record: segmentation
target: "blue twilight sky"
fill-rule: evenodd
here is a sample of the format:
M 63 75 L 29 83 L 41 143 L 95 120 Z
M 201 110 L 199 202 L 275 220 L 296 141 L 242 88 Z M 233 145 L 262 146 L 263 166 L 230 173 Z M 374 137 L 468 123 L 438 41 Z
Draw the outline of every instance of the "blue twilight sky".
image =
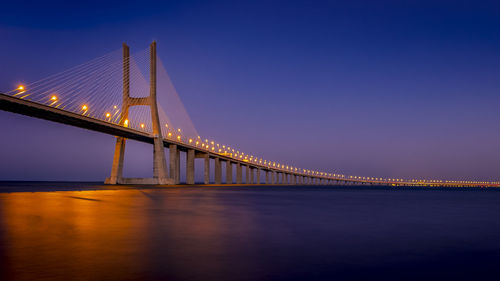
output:
M 152 40 L 158 41 L 158 51 L 185 106 L 201 136 L 238 147 L 243 151 L 300 167 L 357 175 L 386 177 L 499 180 L 500 176 L 500 110 L 500 2 L 496 1 L 418 1 L 88 1 L 4 1 L 0 10 L 0 91 L 11 90 L 20 81 L 34 81 L 117 49 L 126 41 L 133 50 L 145 49 Z M 0 111 L 0 180 L 102 180 L 109 174 L 114 145 L 112 136 Z M 126 176 L 151 176 L 151 145 L 129 142 L 126 157 Z

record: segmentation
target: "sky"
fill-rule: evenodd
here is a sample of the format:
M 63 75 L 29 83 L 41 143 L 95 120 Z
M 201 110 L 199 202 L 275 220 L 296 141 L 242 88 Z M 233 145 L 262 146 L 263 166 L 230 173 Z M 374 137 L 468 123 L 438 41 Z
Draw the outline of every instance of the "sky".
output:
M 6 92 L 16 87 L 19 82 L 35 81 L 120 48 L 124 41 L 134 50 L 145 49 L 152 40 L 157 40 L 158 52 L 200 136 L 234 146 L 245 152 L 303 168 L 360 176 L 408 178 L 476 180 L 499 180 L 500 102 L 500 1 L 183 1 L 5 1 L 0 12 L 0 91 Z M 6 112 L 0 112 L 0 180 L 103 180 L 110 172 L 115 140 L 112 136 Z M 126 145 L 125 176 L 152 176 L 152 149 L 150 145 L 131 141 Z

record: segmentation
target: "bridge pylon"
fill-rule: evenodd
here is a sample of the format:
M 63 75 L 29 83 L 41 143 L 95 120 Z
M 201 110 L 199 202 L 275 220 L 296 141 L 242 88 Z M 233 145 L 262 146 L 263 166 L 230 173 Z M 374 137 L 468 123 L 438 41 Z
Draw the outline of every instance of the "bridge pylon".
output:
M 167 165 L 165 157 L 163 139 L 159 117 L 157 101 L 156 84 L 156 42 L 154 41 L 150 46 L 150 94 L 146 97 L 130 97 L 130 51 L 128 46 L 124 42 L 123 47 L 123 88 L 122 111 L 122 116 L 121 121 L 123 126 L 128 126 L 128 120 L 129 108 L 133 106 L 137 106 L 141 105 L 150 107 L 152 124 L 153 144 L 153 178 L 123 178 L 123 169 L 126 139 L 122 137 L 117 137 L 115 148 L 111 174 L 105 181 L 106 184 L 173 184 L 175 180 L 168 177 L 167 170 Z

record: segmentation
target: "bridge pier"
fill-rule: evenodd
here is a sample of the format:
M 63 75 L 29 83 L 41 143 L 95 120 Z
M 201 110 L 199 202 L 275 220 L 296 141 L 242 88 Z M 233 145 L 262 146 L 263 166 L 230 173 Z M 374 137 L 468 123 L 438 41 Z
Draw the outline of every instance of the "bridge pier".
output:
M 215 160 L 215 173 L 214 180 L 215 184 L 221 184 L 222 180 L 221 181 L 222 175 L 221 163 L 220 158 L 216 157 Z
M 249 177 L 249 182 L 247 183 L 254 184 L 254 171 L 253 167 L 249 166 L 247 166 L 247 174 L 248 172 L 250 176 Z M 248 180 L 248 177 L 247 178 Z
M 266 185 L 270 184 L 270 180 L 269 180 L 271 172 L 272 171 L 267 170 L 263 172 L 265 172 L 265 183 Z
M 209 184 L 210 182 L 210 161 L 209 154 L 205 154 L 204 159 L 204 184 Z
M 231 184 L 233 183 L 232 174 L 232 162 L 228 160 L 227 162 L 226 160 L 226 184 Z
M 112 167 L 111 174 L 108 181 L 108 178 L 106 184 L 117 184 L 122 182 L 123 174 L 123 167 L 124 159 L 125 145 L 126 139 L 122 137 L 117 137 L 117 140 L 115 145 L 115 149 Z
M 195 182 L 195 150 L 193 149 L 188 149 L 186 157 L 186 184 L 194 184 Z
M 249 184 L 250 182 L 249 183 L 250 177 L 250 171 L 249 171 L 250 169 L 248 165 L 244 165 L 245 167 L 245 184 Z
M 170 168 L 170 178 L 173 179 L 173 183 L 175 184 L 179 184 L 180 182 L 180 152 L 178 149 L 177 145 L 172 144 L 170 145 L 169 146 Z
M 259 168 L 257 168 L 256 175 L 256 184 L 261 184 L 261 169 Z
M 238 184 L 242 184 L 242 168 L 241 163 L 238 162 L 236 165 L 236 183 Z

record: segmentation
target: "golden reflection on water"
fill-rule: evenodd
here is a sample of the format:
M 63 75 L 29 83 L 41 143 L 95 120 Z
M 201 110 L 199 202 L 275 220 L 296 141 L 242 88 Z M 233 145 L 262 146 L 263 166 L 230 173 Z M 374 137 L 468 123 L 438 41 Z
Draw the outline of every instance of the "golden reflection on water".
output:
M 228 271 L 223 260 L 219 262 L 213 259 L 224 252 L 238 250 L 226 247 L 225 242 L 232 230 L 242 233 L 248 232 L 252 220 L 248 213 L 239 211 L 237 220 L 227 218 L 223 205 L 216 204 L 217 197 L 197 192 L 195 196 L 189 196 L 189 191 L 169 190 L 107 190 L 100 191 L 17 193 L 0 194 L 0 246 L 0 250 L 4 251 L 3 273 L 7 279 L 26 280 L 42 279 L 51 280 L 122 280 L 149 277 L 175 278 L 185 274 L 193 258 L 209 261 L 197 267 L 207 272 Z

